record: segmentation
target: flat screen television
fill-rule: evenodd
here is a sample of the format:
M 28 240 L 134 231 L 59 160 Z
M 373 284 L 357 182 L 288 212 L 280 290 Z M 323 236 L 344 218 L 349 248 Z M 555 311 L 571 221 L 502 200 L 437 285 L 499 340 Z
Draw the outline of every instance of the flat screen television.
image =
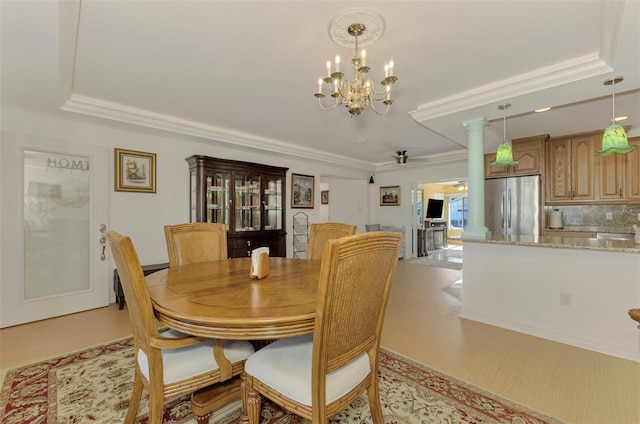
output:
M 443 206 L 444 202 L 442 199 L 435 199 L 429 198 L 428 200 L 426 214 L 426 219 L 442 219 Z

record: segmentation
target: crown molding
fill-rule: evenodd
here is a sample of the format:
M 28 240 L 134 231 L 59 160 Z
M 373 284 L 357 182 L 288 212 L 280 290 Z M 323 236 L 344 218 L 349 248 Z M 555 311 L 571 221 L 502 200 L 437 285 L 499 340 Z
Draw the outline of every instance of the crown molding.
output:
M 277 153 L 339 165 L 354 169 L 370 171 L 374 169 L 374 164 L 292 144 L 273 139 L 221 128 L 157 113 L 149 111 L 76 94 L 72 94 L 70 98 L 62 105 L 61 109 L 67 111 L 122 122 L 215 141 L 273 153 Z
M 497 82 L 478 87 L 452 96 L 421 105 L 415 110 L 409 113 L 418 123 L 482 106 L 507 99 L 567 84 L 611 72 L 612 68 L 595 54 L 591 54 L 536 70 Z
M 429 120 L 508 99 L 559 86 L 573 83 L 613 71 L 619 40 L 619 34 L 624 14 L 625 1 L 610 1 L 602 0 L 601 5 L 602 28 L 599 51 L 552 65 L 538 69 L 503 80 L 482 86 L 451 96 L 420 105 L 413 111 L 409 113 L 416 122 L 423 123 Z

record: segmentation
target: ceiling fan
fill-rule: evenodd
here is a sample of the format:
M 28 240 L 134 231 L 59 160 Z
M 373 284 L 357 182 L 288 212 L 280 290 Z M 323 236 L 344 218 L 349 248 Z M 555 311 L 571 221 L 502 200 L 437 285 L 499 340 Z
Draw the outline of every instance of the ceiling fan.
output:
M 396 152 L 396 156 L 392 156 L 396 159 L 397 166 L 406 166 L 408 159 L 407 151 L 405 150 L 399 150 L 397 151 Z
M 395 156 L 391 156 L 396 159 L 397 166 L 406 166 L 409 159 L 408 155 L 407 150 L 397 150 Z M 414 161 L 418 162 L 423 161 L 429 161 L 429 159 L 427 158 L 421 158 L 420 157 L 412 159 L 412 163 Z

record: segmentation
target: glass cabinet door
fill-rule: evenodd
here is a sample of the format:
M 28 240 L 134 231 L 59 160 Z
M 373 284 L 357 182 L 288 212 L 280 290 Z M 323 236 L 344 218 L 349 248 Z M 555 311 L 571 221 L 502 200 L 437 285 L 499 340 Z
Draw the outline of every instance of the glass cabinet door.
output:
M 282 196 L 283 182 L 282 178 L 276 177 L 265 177 L 264 196 L 264 230 L 278 230 L 282 229 Z
M 229 197 L 230 173 L 221 173 L 207 172 L 206 183 L 206 201 L 207 215 L 206 222 L 215 223 L 222 223 L 226 225 L 227 230 L 229 230 L 230 215 L 229 214 Z
M 234 205 L 235 213 L 234 217 L 235 221 L 235 232 L 252 231 L 259 231 L 261 228 L 260 181 L 261 177 L 235 173 L 235 194 Z

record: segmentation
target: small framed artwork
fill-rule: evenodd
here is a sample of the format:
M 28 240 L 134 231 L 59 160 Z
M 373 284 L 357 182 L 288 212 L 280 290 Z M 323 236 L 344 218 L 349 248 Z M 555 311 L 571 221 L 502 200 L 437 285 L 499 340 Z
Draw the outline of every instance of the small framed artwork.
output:
M 156 154 L 115 148 L 115 191 L 149 193 L 156 193 Z
M 293 208 L 314 208 L 314 176 L 295 174 L 292 173 L 291 188 L 292 195 L 291 206 Z
M 380 187 L 380 206 L 400 206 L 400 186 L 386 186 L 384 187 Z
M 328 190 L 324 190 L 322 191 L 321 192 L 321 204 L 328 204 L 329 202 L 329 192 Z

